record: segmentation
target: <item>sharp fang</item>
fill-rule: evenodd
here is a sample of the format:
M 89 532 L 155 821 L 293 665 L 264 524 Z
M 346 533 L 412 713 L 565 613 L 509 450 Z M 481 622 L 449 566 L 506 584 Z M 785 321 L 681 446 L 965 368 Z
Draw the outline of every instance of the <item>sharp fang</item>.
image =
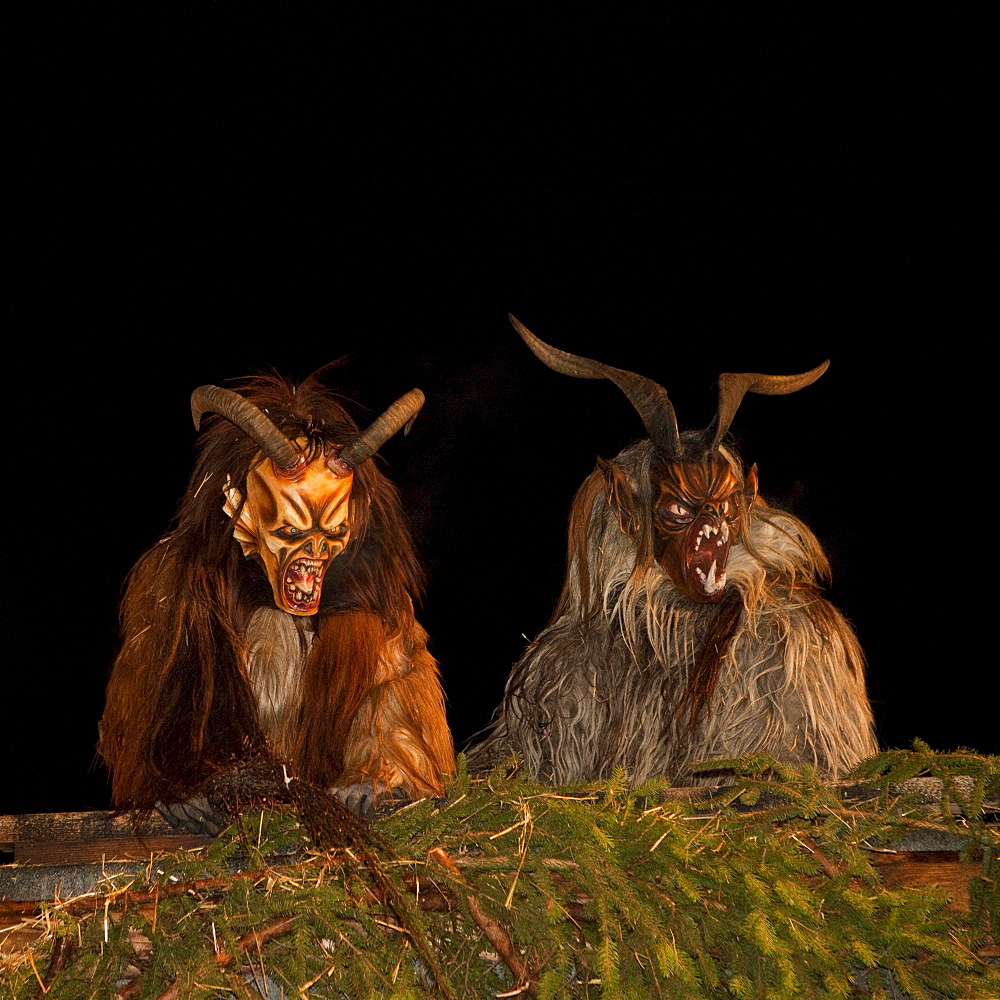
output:
M 707 579 L 705 579 L 705 591 L 709 594 L 713 594 L 719 591 L 725 584 L 725 570 L 723 570 L 719 579 L 716 579 L 717 564 L 714 559 L 708 574 Z M 702 577 L 704 580 L 704 573 Z

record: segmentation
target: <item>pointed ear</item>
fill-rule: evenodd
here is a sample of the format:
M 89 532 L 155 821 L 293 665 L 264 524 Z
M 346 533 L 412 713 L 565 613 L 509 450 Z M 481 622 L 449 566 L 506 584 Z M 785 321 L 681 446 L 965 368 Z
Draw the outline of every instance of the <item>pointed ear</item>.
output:
M 754 504 L 758 491 L 758 472 L 756 463 L 755 462 L 745 475 L 743 493 L 746 506 L 748 510 Z
M 233 536 L 240 545 L 246 557 L 259 550 L 257 538 L 257 524 L 253 511 L 248 503 L 244 503 L 244 499 L 240 491 L 230 485 L 230 481 L 227 476 L 226 486 L 222 489 L 226 499 L 222 509 L 231 520 L 239 509 L 240 515 L 233 525 Z
M 226 499 L 222 509 L 228 517 L 232 518 L 243 502 L 243 497 L 239 490 L 232 486 L 230 478 L 227 476 L 225 485 L 222 492 Z
M 598 458 L 597 465 L 605 480 L 607 502 L 616 516 L 622 532 L 632 538 L 638 538 L 640 530 L 640 518 L 635 496 L 624 472 L 613 463 Z

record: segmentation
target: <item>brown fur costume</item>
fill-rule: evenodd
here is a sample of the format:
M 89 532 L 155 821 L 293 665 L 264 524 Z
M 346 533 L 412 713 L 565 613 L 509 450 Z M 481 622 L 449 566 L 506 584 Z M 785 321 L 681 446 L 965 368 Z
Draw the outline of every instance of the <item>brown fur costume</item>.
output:
M 349 503 L 350 543 L 329 565 L 317 613 L 301 618 L 277 609 L 261 566 L 244 556 L 233 534 L 239 508 L 231 519 L 223 510 L 226 487 L 246 495 L 247 475 L 261 457 L 257 443 L 229 420 L 216 416 L 207 420 L 198 441 L 198 459 L 172 531 L 139 559 L 130 576 L 122 609 L 123 642 L 108 687 L 99 751 L 113 773 L 113 799 L 117 808 L 149 809 L 159 801 L 177 801 L 195 793 L 209 776 L 262 751 L 288 763 L 289 773 L 327 787 L 369 782 L 402 788 L 413 797 L 442 794 L 443 776 L 454 771 L 454 757 L 436 665 L 426 648 L 426 635 L 414 617 L 411 596 L 419 592 L 420 575 L 394 487 L 370 460 L 356 467 Z M 250 378 L 239 389 L 288 439 L 308 439 L 307 459 L 358 437 L 358 427 L 313 375 L 298 387 L 279 377 Z

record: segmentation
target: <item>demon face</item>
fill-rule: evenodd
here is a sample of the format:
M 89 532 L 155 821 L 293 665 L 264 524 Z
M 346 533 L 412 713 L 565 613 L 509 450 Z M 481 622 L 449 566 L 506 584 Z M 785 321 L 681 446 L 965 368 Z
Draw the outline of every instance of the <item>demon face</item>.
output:
M 232 533 L 246 555 L 259 557 L 267 574 L 277 608 L 295 615 L 306 616 L 315 614 L 319 606 L 324 576 L 332 560 L 344 550 L 350 538 L 348 515 L 353 473 L 339 462 L 331 449 L 307 463 L 304 459 L 292 470 L 282 470 L 269 458 L 265 458 L 252 468 L 247 478 L 246 497 Z M 243 498 L 234 487 L 226 488 L 225 512 L 233 518 Z M 295 444 L 304 449 L 306 440 L 300 438 Z
M 734 466 L 719 453 L 705 455 L 700 461 L 663 462 L 653 470 L 654 488 L 653 521 L 656 559 L 677 587 L 692 600 L 703 603 L 721 600 L 726 584 L 726 566 L 730 547 L 739 535 L 744 511 L 752 504 L 756 494 L 757 478 L 755 465 L 742 482 Z
M 769 375 L 761 373 L 721 373 L 718 381 L 719 395 L 716 416 L 704 431 L 680 433 L 674 408 L 662 386 L 647 377 L 558 349 L 543 342 L 511 315 L 511 323 L 532 352 L 550 369 L 578 378 L 610 380 L 624 392 L 643 422 L 659 460 L 651 471 L 653 492 L 652 525 L 655 558 L 677 587 L 691 599 L 702 603 L 720 601 L 725 588 L 728 551 L 746 519 L 744 514 L 756 498 L 756 466 L 743 477 L 738 463 L 729 457 L 722 443 L 745 394 L 786 395 L 812 384 L 826 371 L 829 361 L 796 375 Z M 627 501 L 622 477 L 611 468 L 604 469 L 609 483 L 609 498 L 625 534 L 637 533 L 636 510 Z

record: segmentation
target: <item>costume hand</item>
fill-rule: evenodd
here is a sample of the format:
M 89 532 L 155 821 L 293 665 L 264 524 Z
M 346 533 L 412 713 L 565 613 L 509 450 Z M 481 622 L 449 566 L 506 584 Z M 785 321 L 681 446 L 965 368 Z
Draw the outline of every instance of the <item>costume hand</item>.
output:
M 405 801 L 410 797 L 405 789 L 399 786 L 391 787 L 380 781 L 374 785 L 370 782 L 364 782 L 340 786 L 334 786 L 329 789 L 330 793 L 340 800 L 348 810 L 363 819 L 370 819 L 374 816 L 376 801 L 381 802 L 386 800 Z
M 156 802 L 156 808 L 172 827 L 185 830 L 190 833 L 217 836 L 228 823 L 227 818 L 217 811 L 204 795 L 196 795 L 182 802 L 167 804 Z

